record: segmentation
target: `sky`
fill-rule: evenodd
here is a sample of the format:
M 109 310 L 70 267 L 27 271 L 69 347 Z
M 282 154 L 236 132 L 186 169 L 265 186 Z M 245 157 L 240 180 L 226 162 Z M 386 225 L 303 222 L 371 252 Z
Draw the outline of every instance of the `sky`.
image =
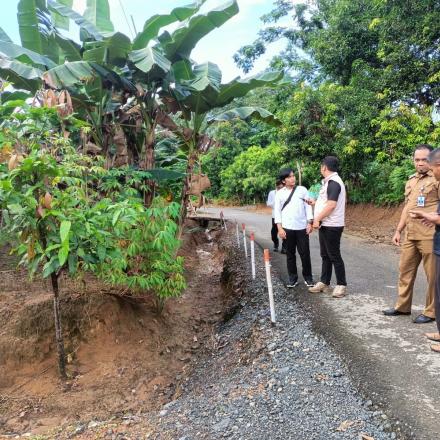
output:
M 229 81 L 238 76 L 245 76 L 235 65 L 232 58 L 233 54 L 242 46 L 253 42 L 262 26 L 260 17 L 271 10 L 273 6 L 272 0 L 237 0 L 241 11 L 221 27 L 213 31 L 201 40 L 192 53 L 192 58 L 199 63 L 211 61 L 219 65 L 223 74 L 223 82 Z M 151 15 L 169 13 L 174 7 L 189 4 L 192 0 L 109 0 L 112 21 L 116 30 L 132 37 L 132 31 L 124 16 L 124 11 L 131 25 L 131 15 L 138 31 L 142 29 L 145 22 Z M 18 0 L 3 0 L 0 18 L 0 25 L 15 42 L 20 43 L 16 14 Z M 265 55 L 258 60 L 250 74 L 255 74 L 265 69 L 270 59 L 283 47 L 283 43 L 279 42 L 270 45 Z M 224 3 L 224 0 L 208 0 L 201 11 L 202 13 Z M 82 14 L 86 5 L 86 0 L 74 0 L 74 9 Z

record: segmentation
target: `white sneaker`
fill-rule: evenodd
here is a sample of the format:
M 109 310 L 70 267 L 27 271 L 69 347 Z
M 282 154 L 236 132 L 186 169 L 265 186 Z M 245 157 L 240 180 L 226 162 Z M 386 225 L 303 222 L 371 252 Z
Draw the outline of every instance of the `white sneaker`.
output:
M 332 296 L 332 297 L 337 298 L 341 298 L 345 296 L 346 296 L 347 292 L 346 291 L 346 286 L 342 285 L 336 285 L 333 291 Z
M 330 286 L 325 284 L 322 282 L 318 282 L 307 290 L 311 293 L 322 293 L 320 292 L 328 293 L 330 289 Z

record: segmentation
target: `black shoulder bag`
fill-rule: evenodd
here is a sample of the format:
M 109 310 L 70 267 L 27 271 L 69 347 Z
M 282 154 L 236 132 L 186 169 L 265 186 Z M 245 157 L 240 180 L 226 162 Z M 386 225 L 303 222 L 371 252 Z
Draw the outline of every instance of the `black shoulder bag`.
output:
M 293 195 L 297 188 L 297 186 L 295 186 L 293 190 L 291 192 L 288 198 L 284 203 L 281 209 L 281 211 L 288 205 L 291 200 Z

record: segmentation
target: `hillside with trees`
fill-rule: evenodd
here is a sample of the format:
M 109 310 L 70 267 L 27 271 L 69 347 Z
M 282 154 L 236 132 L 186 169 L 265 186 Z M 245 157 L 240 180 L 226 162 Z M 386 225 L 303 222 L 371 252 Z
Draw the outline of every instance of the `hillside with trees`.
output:
M 265 53 L 271 53 L 271 42 L 285 41 L 285 50 L 273 55 L 271 67 L 287 69 L 293 78 L 293 83 L 276 91 L 258 92 L 245 98 L 245 102 L 263 101 L 282 123 L 281 127 L 272 130 L 256 122 L 245 124 L 232 122 L 216 128 L 215 135 L 222 139 L 223 147 L 210 153 L 206 161 L 206 171 L 221 176 L 212 190 L 213 197 L 246 199 L 242 202 L 263 201 L 264 195 L 273 185 L 275 169 L 302 162 L 304 183 L 310 186 L 319 180 L 318 163 L 323 156 L 334 153 L 341 159 L 343 177 L 347 181 L 351 203 L 393 204 L 402 201 L 404 181 L 412 172 L 411 155 L 415 144 L 426 143 L 439 146 L 440 129 L 436 124 L 440 84 L 439 70 L 440 6 L 436 1 L 378 1 L 320 0 L 299 4 L 284 0 L 276 0 L 271 12 L 261 18 L 261 28 L 258 39 L 241 48 L 234 56 L 237 65 L 246 73 L 251 69 L 256 59 Z M 260 149 L 273 148 L 273 155 L 260 153 Z M 253 154 L 245 152 L 251 146 Z

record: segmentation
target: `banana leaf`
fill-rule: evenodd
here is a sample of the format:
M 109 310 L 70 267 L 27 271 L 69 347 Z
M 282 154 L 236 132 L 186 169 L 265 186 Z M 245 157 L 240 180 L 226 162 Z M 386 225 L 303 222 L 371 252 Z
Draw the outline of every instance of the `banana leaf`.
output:
M 174 96 L 193 112 L 200 114 L 209 111 L 212 107 L 212 103 L 216 102 L 220 90 L 221 80 L 221 72 L 218 66 L 213 63 L 207 62 L 193 67 L 191 80 L 185 80 L 178 76 L 180 74 L 184 75 L 184 78 L 189 74 L 186 70 L 182 69 L 174 71 L 176 81 L 174 91 Z
M 146 48 L 148 44 L 152 39 L 156 38 L 161 28 L 169 25 L 177 21 L 181 21 L 185 20 L 197 12 L 206 0 L 200 0 L 191 4 L 173 9 L 170 14 L 162 15 L 155 15 L 149 18 L 144 24 L 142 32 L 138 33 L 133 42 L 133 49 L 137 50 L 139 49 Z
M 59 52 L 59 64 L 62 64 L 67 61 L 71 62 L 74 61 L 81 61 L 81 48 L 78 44 L 71 40 L 65 37 L 60 34 L 56 33 L 54 36 L 55 43 L 59 46 L 60 51 Z
M 184 177 L 184 173 L 173 170 L 158 168 L 154 168 L 156 169 L 150 169 L 145 171 L 151 174 L 153 180 L 160 181 L 158 182 L 165 180 L 174 180 L 181 179 Z
M 83 17 L 94 25 L 101 32 L 113 32 L 114 28 L 112 23 L 110 19 L 110 9 L 109 5 L 108 0 L 87 0 L 87 7 L 84 13 Z
M 16 59 L 30 65 L 36 64 L 48 68 L 52 68 L 57 65 L 50 59 L 31 50 L 29 50 L 13 43 L 5 41 L 0 41 L 0 57 L 12 59 Z
M 83 54 L 83 60 L 86 61 L 109 64 L 114 66 L 123 67 L 126 65 L 128 55 L 132 48 L 130 39 L 122 33 L 117 32 L 101 41 L 87 42 L 85 44 L 86 49 Z
M 66 30 L 68 31 L 70 27 L 70 22 L 69 17 L 67 17 L 57 12 L 52 11 L 51 14 L 53 23 L 57 28 Z M 58 0 L 58 3 L 72 9 L 73 4 L 73 0 Z
M 161 39 L 161 43 L 164 48 L 165 54 L 170 61 L 175 62 L 181 59 L 189 58 L 192 51 L 201 38 L 202 38 L 213 30 L 221 26 L 240 11 L 236 0 L 231 0 L 224 5 L 212 10 L 206 14 L 199 15 L 191 18 L 184 26 L 180 27 L 176 30 L 170 36 L 166 34 Z
M 103 36 L 96 26 L 79 14 L 66 5 L 61 3 L 54 0 L 47 0 L 48 7 L 50 11 L 68 19 L 72 20 L 79 26 L 81 30 L 86 31 L 87 35 L 98 41 L 103 39 Z
M 12 40 L 7 34 L 4 30 L 4 29 L 0 27 L 0 41 L 3 41 L 11 43 L 13 42 Z
M 44 72 L 43 77 L 44 82 L 49 86 L 56 89 L 61 89 L 71 87 L 75 85 L 93 83 L 98 78 L 112 86 L 121 89 L 129 90 L 135 92 L 136 90 L 135 86 L 127 80 L 119 75 L 115 72 L 105 67 L 93 62 L 77 61 L 76 62 L 66 63 Z
M 157 48 L 151 47 L 146 48 L 133 51 L 129 54 L 129 58 L 132 63 L 140 70 L 145 73 L 149 74 L 155 68 L 166 74 L 170 71 L 171 65 L 170 61 L 166 58 L 163 55 Z
M 41 78 L 43 71 L 37 68 L 21 62 L 20 61 L 4 58 L 0 58 L 0 78 L 12 83 L 15 88 L 27 90 L 34 93 L 41 87 Z
M 17 14 L 20 36 L 23 47 L 39 54 L 50 58 L 53 60 L 57 59 L 58 53 L 58 48 L 49 42 L 49 38 L 47 32 L 48 28 L 46 24 L 50 24 L 50 19 L 45 0 L 20 0 L 17 7 Z
M 278 126 L 282 122 L 278 119 L 271 113 L 263 108 L 257 107 L 240 107 L 209 117 L 206 123 L 211 124 L 215 122 L 221 122 L 230 121 L 234 119 L 240 119 L 245 120 L 253 118 L 263 121 L 269 124 Z
M 281 71 L 275 71 L 273 72 L 265 72 L 245 79 L 238 78 L 226 84 L 222 84 L 220 88 L 220 92 L 214 107 L 221 107 L 231 102 L 233 99 L 244 96 L 253 89 L 266 86 L 275 86 L 284 80 L 284 73 Z

